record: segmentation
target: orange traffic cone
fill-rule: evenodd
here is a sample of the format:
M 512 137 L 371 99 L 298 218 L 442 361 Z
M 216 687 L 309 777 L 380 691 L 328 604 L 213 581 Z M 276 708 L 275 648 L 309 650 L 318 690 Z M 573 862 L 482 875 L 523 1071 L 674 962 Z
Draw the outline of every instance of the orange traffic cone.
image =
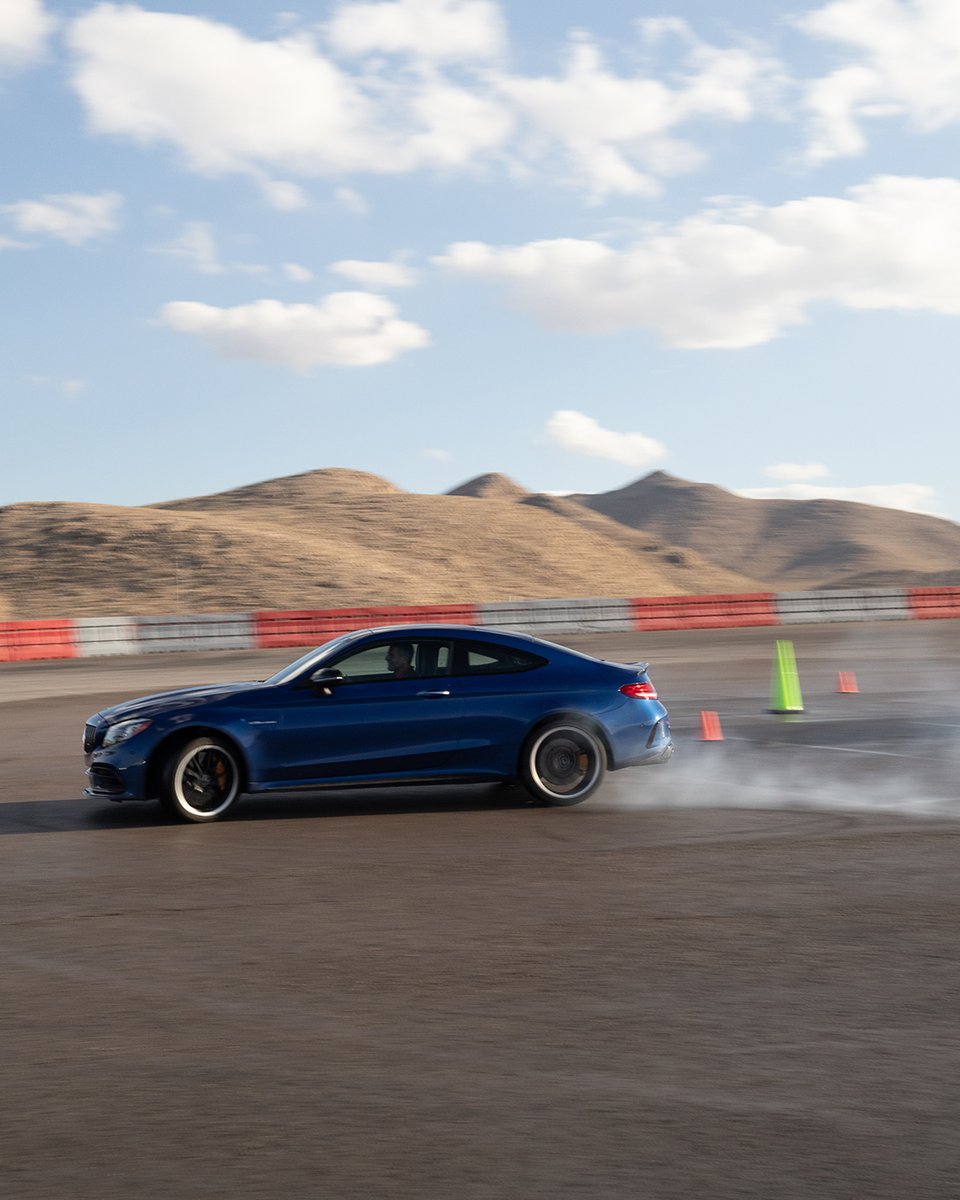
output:
M 718 713 L 714 711 L 701 711 L 700 718 L 700 740 L 705 741 L 720 741 L 724 740 L 720 724 Z
M 841 672 L 838 672 L 836 692 L 840 694 L 855 694 L 860 693 L 855 674 L 851 672 Z

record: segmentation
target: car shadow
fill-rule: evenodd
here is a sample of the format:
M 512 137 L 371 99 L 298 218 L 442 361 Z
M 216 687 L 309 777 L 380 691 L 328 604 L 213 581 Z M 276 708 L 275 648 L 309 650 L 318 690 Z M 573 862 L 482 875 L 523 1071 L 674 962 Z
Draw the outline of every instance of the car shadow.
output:
M 491 784 L 429 790 L 408 788 L 342 790 L 248 796 L 241 798 L 233 812 L 218 825 L 261 821 L 441 813 L 446 812 L 515 810 L 538 805 L 521 787 Z M 83 797 L 78 799 L 13 801 L 0 804 L 0 835 L 116 830 L 171 826 L 189 827 L 189 823 L 169 815 L 156 801 L 116 803 Z

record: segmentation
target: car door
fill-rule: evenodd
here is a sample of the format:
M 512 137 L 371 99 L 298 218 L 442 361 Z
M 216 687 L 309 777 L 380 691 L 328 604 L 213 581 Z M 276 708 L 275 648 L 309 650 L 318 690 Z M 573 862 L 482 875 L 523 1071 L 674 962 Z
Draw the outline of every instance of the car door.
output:
M 508 775 L 514 773 L 520 748 L 529 727 L 549 705 L 551 688 L 546 659 L 534 653 L 501 643 L 457 640 L 450 686 L 460 703 L 461 763 L 466 771 Z
M 391 642 L 379 641 L 352 650 L 342 659 L 326 665 L 343 671 L 344 679 L 332 686 L 317 688 L 304 679 L 288 689 L 280 710 L 278 726 L 273 733 L 271 781 L 297 785 L 366 779 L 429 778 L 454 773 L 458 760 L 460 703 L 452 694 L 446 673 L 450 659 L 449 643 L 419 642 L 415 648 L 417 658 L 431 663 L 432 673 L 401 678 L 389 676 L 385 664 Z

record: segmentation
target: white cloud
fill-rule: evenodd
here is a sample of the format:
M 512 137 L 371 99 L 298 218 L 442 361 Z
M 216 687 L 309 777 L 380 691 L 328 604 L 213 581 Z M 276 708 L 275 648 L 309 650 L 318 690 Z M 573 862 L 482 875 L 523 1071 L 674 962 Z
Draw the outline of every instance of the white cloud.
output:
M 505 50 L 506 32 L 499 6 L 491 0 L 391 0 L 377 3 L 342 3 L 336 11 L 326 30 L 332 44 L 343 55 L 358 56 L 381 53 L 406 55 L 416 58 L 440 61 L 474 60 L 495 58 Z
M 417 282 L 418 276 L 415 270 L 399 262 L 391 262 L 356 260 L 341 260 L 330 265 L 330 270 L 366 287 L 381 289 L 413 287 Z
M 0 68 L 8 66 L 14 67 L 27 65 L 42 56 L 48 36 L 56 23 L 54 19 L 45 9 L 41 0 L 3 0 L 0 10 Z
M 180 301 L 163 305 L 159 321 L 175 331 L 194 336 L 226 357 L 246 358 L 278 364 L 302 373 L 320 366 L 354 367 L 375 365 L 391 361 L 404 351 L 425 347 L 429 342 L 428 332 L 415 324 L 398 319 L 394 305 L 382 297 L 361 292 L 345 292 L 328 294 L 320 303 L 290 305 L 267 299 L 243 306 L 223 308 L 193 301 Z
M 718 49 L 698 40 L 684 21 L 640 23 L 648 41 L 657 42 L 663 34 L 680 34 L 685 48 L 685 70 L 681 77 L 669 83 L 647 73 L 620 77 L 608 68 L 598 47 L 585 35 L 578 35 L 570 44 L 565 74 L 551 77 L 503 77 L 499 86 L 525 120 L 534 137 L 527 154 L 548 155 L 554 145 L 563 149 L 575 179 L 598 201 L 614 193 L 648 197 L 660 191 L 659 178 L 697 169 L 706 156 L 694 143 L 676 137 L 676 129 L 692 121 L 743 122 L 755 114 L 779 83 L 780 67 L 772 59 L 744 48 Z
M 659 192 L 663 178 L 699 167 L 706 156 L 682 131 L 693 124 L 743 122 L 768 108 L 783 71 L 778 63 L 753 47 L 716 47 L 699 40 L 682 20 L 640 22 L 642 41 L 653 52 L 667 36 L 679 40 L 681 66 L 672 72 L 658 62 L 627 74 L 616 73 L 586 34 L 572 40 L 561 73 L 529 77 L 506 68 L 507 35 L 499 6 L 486 0 L 392 0 L 340 5 L 326 29 L 327 42 L 322 49 L 304 33 L 259 41 L 227 24 L 199 16 L 147 11 L 130 4 L 100 3 L 69 24 L 68 43 L 75 59 L 72 80 L 95 133 L 178 147 L 189 168 L 206 174 L 245 173 L 257 181 L 268 204 L 285 211 L 305 206 L 308 198 L 297 183 L 273 177 L 278 173 L 295 178 L 359 174 L 400 174 L 425 169 L 459 172 L 497 169 L 517 178 L 537 170 L 582 187 L 595 202 L 615 194 L 645 196 Z M 361 211 L 365 202 L 345 188 L 340 201 Z
M 313 272 L 308 268 L 300 264 L 290 262 L 282 263 L 282 270 L 285 277 L 288 281 L 296 283 L 306 283 L 311 282 L 314 278 Z
M 862 153 L 868 144 L 862 123 L 867 120 L 897 116 L 906 117 L 915 129 L 926 133 L 960 121 L 960 7 L 955 0 L 836 0 L 793 20 L 804 33 L 845 47 L 851 61 L 807 86 L 806 102 L 814 120 L 808 156 L 813 162 Z
M 635 329 L 654 329 L 668 345 L 686 348 L 741 348 L 765 343 L 804 319 L 810 305 L 828 302 L 859 310 L 917 310 L 960 316 L 960 180 L 881 177 L 849 190 L 846 198 L 812 197 L 769 208 L 745 204 L 707 211 L 671 227 L 653 227 L 646 238 L 621 251 L 592 240 L 560 239 L 502 248 L 480 243 L 456 243 L 434 262 L 460 275 L 510 283 L 514 303 L 550 327 L 596 334 Z
M 118 193 L 104 192 L 97 194 L 72 194 L 48 195 L 39 200 L 25 200 L 0 206 L 0 211 L 8 216 L 19 232 L 53 237 L 73 245 L 79 245 L 91 240 L 102 237 L 116 230 L 119 224 L 119 212 L 124 200 Z
M 848 501 L 933 515 L 942 515 L 938 512 L 934 489 L 925 485 L 909 483 L 852 487 L 834 487 L 795 483 L 776 488 L 759 488 L 735 489 L 736 494 L 749 498 L 809 500 L 824 499 Z
M 144 144 L 167 142 L 179 148 L 191 169 L 210 174 L 241 172 L 253 175 L 282 208 L 299 203 L 301 196 L 286 183 L 262 179 L 276 168 L 306 177 L 363 171 L 384 174 L 405 172 L 424 167 L 460 166 L 500 144 L 510 127 L 501 102 L 432 77 L 396 80 L 391 74 L 353 76 L 319 52 L 306 36 L 258 42 L 226 24 L 203 18 L 103 3 L 71 23 L 68 40 L 77 61 L 72 81 L 95 132 L 127 137 Z
M 828 476 L 830 472 L 824 464 L 816 463 L 803 464 L 795 463 L 780 463 L 763 468 L 763 473 L 767 476 L 785 483 L 805 483 Z
M 222 274 L 225 268 L 220 261 L 212 228 L 208 224 L 201 222 L 192 222 L 185 225 L 179 236 L 167 243 L 153 248 L 153 252 L 183 259 L 200 273 L 209 275 Z
M 144 143 L 167 141 L 177 145 L 195 169 L 211 173 L 254 170 L 260 164 L 282 164 L 308 173 L 354 168 L 371 151 L 361 134 L 371 115 L 357 87 L 332 63 L 318 54 L 308 40 L 293 37 L 271 42 L 257 42 L 228 25 L 203 18 L 103 3 L 76 19 L 70 26 L 68 40 L 77 61 L 72 80 L 96 132 L 126 136 Z
M 261 179 L 260 184 L 261 192 L 267 204 L 276 211 L 286 212 L 298 211 L 308 207 L 309 199 L 305 191 L 297 184 L 283 180 Z
M 424 450 L 424 456 L 438 462 L 447 462 L 451 460 L 452 456 L 450 452 L 446 450 L 438 448 L 429 448 Z
M 668 454 L 666 447 L 656 440 L 637 432 L 621 433 L 605 429 L 593 418 L 573 410 L 558 410 L 552 414 L 546 424 L 546 433 L 549 439 L 566 450 L 587 456 L 596 457 L 638 468 L 648 466 L 665 458 Z

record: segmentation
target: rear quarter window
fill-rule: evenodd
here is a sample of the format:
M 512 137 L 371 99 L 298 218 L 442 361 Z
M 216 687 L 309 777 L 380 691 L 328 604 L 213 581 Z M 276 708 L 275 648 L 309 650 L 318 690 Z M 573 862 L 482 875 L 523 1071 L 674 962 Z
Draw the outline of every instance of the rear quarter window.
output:
M 540 656 L 511 647 L 477 643 L 461 645 L 456 664 L 457 673 L 472 675 L 513 674 L 531 671 L 546 664 L 547 660 Z

